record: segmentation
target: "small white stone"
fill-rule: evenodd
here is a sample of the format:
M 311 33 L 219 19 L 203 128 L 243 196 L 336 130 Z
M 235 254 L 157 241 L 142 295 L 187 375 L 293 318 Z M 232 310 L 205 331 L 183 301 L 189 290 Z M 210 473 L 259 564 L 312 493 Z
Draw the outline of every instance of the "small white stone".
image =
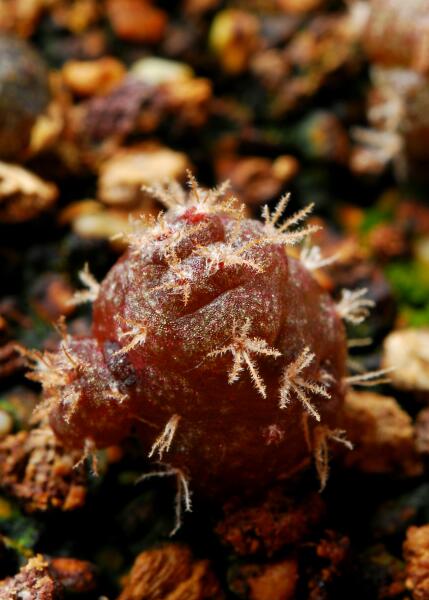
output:
M 159 85 L 165 83 L 170 83 L 176 81 L 181 81 L 190 79 L 194 76 L 194 72 L 187 64 L 157 57 L 146 57 L 139 60 L 132 65 L 130 70 L 133 76 L 146 83 L 153 85 Z
M 393 369 L 389 376 L 393 385 L 399 389 L 410 390 L 417 390 L 425 392 L 429 392 L 429 328 L 422 328 L 418 329 L 410 329 L 398 330 L 393 332 L 387 336 L 384 342 L 383 359 L 382 358 L 383 367 Z

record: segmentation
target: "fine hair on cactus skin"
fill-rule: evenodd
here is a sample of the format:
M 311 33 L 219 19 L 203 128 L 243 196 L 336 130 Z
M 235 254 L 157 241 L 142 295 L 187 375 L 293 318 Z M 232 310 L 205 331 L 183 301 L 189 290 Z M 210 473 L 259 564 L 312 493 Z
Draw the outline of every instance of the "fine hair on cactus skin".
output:
M 328 442 L 331 440 L 343 445 L 349 450 L 353 449 L 351 442 L 347 440 L 345 431 L 338 429 L 332 430 L 325 426 L 318 425 L 314 430 L 314 453 L 315 465 L 320 484 L 320 491 L 323 491 L 327 484 L 329 473 L 329 449 Z
M 146 321 L 142 321 L 138 322 L 133 320 L 131 321 L 127 321 L 120 317 L 119 318 L 125 325 L 128 329 L 119 334 L 118 337 L 121 340 L 125 338 L 130 339 L 129 343 L 124 346 L 118 350 L 113 354 L 117 355 L 126 354 L 131 350 L 137 346 L 143 345 L 145 343 L 147 335 L 147 325 Z
M 230 352 L 233 357 L 233 363 L 231 369 L 228 374 L 228 383 L 232 384 L 239 379 L 240 374 L 246 365 L 248 369 L 255 387 L 263 398 L 266 398 L 266 388 L 257 368 L 255 361 L 251 357 L 252 354 L 271 356 L 277 358 L 282 354 L 277 350 L 268 346 L 265 340 L 258 338 L 250 338 L 248 335 L 251 325 L 251 321 L 249 317 L 240 328 L 234 322 L 231 342 L 229 345 L 213 351 L 207 357 L 215 357 Z
M 371 387 L 390 382 L 389 373 L 395 370 L 395 367 L 390 367 L 388 368 L 365 372 L 354 375 L 347 377 L 345 381 L 349 385 L 353 386 L 355 385 L 367 387 Z
M 69 302 L 70 305 L 76 305 L 83 304 L 89 302 L 93 302 L 97 299 L 100 289 L 100 285 L 95 278 L 90 272 L 88 263 L 85 263 L 84 267 L 78 274 L 80 281 L 84 285 L 86 289 L 75 292 Z
M 237 227 L 233 232 L 229 243 L 219 243 L 211 248 L 203 247 L 197 250 L 196 254 L 206 259 L 207 263 L 206 270 L 207 274 L 213 274 L 222 267 L 244 266 L 248 267 L 258 273 L 263 272 L 264 268 L 263 263 L 259 263 L 245 258 L 245 253 L 253 246 L 261 245 L 261 240 L 253 240 L 246 244 L 237 247 L 237 243 L 239 238 L 239 231 Z
M 234 196 L 224 198 L 231 184 L 228 180 L 217 187 L 212 189 L 206 190 L 200 188 L 196 179 L 188 169 L 187 174 L 190 191 L 189 197 L 180 184 L 174 181 L 170 181 L 163 184 L 159 183 L 150 187 L 145 186 L 141 189 L 154 197 L 169 210 L 173 211 L 184 212 L 193 207 L 197 212 L 210 213 L 222 213 L 236 216 L 243 212 L 242 206 Z
M 156 467 L 141 478 L 175 476 L 177 484 L 176 515 L 180 523 L 183 511 L 191 511 L 189 480 L 198 492 L 221 500 L 245 488 L 250 493 L 301 467 L 313 454 L 322 487 L 327 482 L 329 441 L 347 443 L 338 427 L 337 415 L 341 410 L 346 380 L 347 341 L 341 318 L 355 321 L 366 315 L 371 304 L 359 290 L 345 295 L 337 306 L 310 271 L 332 263 L 333 257 L 323 259 L 320 250 L 302 252 L 303 262 L 284 249 L 301 243 L 320 227 L 303 223 L 312 210 L 312 205 L 288 217 L 284 215 L 290 195 L 283 196 L 273 212 L 264 206 L 262 222 L 249 218 L 235 197 L 226 195 L 227 185 L 204 191 L 190 175 L 188 193 L 175 183 L 157 186 L 152 190 L 168 209 L 157 216 L 135 220 L 130 232 L 123 236 L 130 248 L 98 285 L 86 265 L 79 277 L 87 289 L 77 293 L 77 301 L 93 301 L 93 321 L 91 333 L 84 337 L 65 336 L 57 352 L 35 355 L 33 378 L 42 383 L 51 425 L 61 441 L 83 452 L 119 443 L 132 432 L 140 438 L 143 453 Z
M 169 420 L 160 436 L 156 440 L 151 449 L 147 457 L 151 458 L 158 451 L 159 460 L 161 461 L 163 457 L 164 452 L 168 452 L 169 450 L 175 434 L 181 417 L 177 415 L 173 415 Z
M 320 414 L 311 403 L 309 396 L 309 392 L 329 399 L 330 395 L 325 386 L 305 379 L 302 374 L 314 359 L 315 356 L 307 346 L 296 360 L 289 364 L 284 370 L 281 381 L 280 394 L 280 403 L 279 405 L 281 409 L 286 408 L 291 401 L 293 392 L 301 403 L 306 411 L 318 421 L 321 420 Z
M 374 301 L 365 297 L 368 291 L 366 288 L 355 290 L 348 290 L 346 289 L 342 290 L 340 301 L 337 304 L 337 311 L 342 318 L 352 324 L 361 324 L 369 315 L 369 309 L 374 307 Z
M 263 206 L 262 215 L 264 222 L 264 230 L 270 242 L 274 242 L 291 246 L 301 243 L 306 237 L 318 231 L 320 227 L 316 225 L 310 225 L 294 231 L 288 231 L 294 226 L 303 222 L 314 209 L 314 204 L 310 204 L 287 219 L 281 225 L 279 222 L 290 200 L 290 194 L 285 194 L 279 201 L 273 213 L 270 213 L 268 206 Z
M 330 265 L 336 262 L 341 256 L 341 252 L 338 252 L 332 255 L 327 257 L 323 257 L 321 250 L 319 246 L 311 246 L 305 243 L 302 248 L 300 254 L 300 260 L 303 265 L 310 271 L 316 270 Z

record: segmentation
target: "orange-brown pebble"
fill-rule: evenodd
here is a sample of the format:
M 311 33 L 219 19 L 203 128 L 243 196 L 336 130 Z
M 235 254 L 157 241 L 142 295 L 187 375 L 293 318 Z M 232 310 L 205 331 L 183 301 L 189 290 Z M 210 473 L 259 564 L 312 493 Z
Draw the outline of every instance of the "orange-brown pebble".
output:
M 99 174 L 97 195 L 102 202 L 111 206 L 119 206 L 137 204 L 143 209 L 152 209 L 155 215 L 159 210 L 154 210 L 155 200 L 143 189 L 165 179 L 183 180 L 189 164 L 186 154 L 176 151 L 164 146 L 149 143 L 132 146 L 118 151 L 101 165 Z
M 406 539 L 403 546 L 404 556 L 406 563 L 406 575 L 407 573 L 406 585 L 407 589 L 411 592 L 413 600 L 429 600 L 429 525 L 425 525 L 420 527 L 413 526 L 408 529 Z
M 222 600 L 224 596 L 215 577 L 212 573 L 208 562 L 204 560 L 194 560 L 189 549 L 183 545 L 169 544 L 160 548 L 143 552 L 137 557 L 118 600 Z
M 117 37 L 124 40 L 132 42 L 149 43 L 157 43 L 163 36 L 165 31 L 167 20 L 167 16 L 165 12 L 158 8 L 153 6 L 148 0 L 107 0 L 107 16 L 114 31 Z
M 231 589 L 241 598 L 245 598 L 249 600 L 294 600 L 298 577 L 298 562 L 291 558 L 268 564 L 253 564 L 245 565 L 239 568 L 238 572 L 232 580 L 230 584 Z
M 319 9 L 325 2 L 325 0 L 277 0 L 277 3 L 280 9 L 287 13 L 296 13 L 298 14 L 310 12 L 314 10 Z
M 26 221 L 34 218 L 51 207 L 58 197 L 58 189 L 56 185 L 52 183 L 44 181 L 35 174 L 20 166 L 3 162 L 0 162 L 0 222 L 7 223 L 17 223 Z
M 9 435 L 0 441 L 0 486 L 21 502 L 29 512 L 36 511 L 43 511 L 54 508 L 59 508 L 63 510 L 73 510 L 80 507 L 84 504 L 86 496 L 86 479 L 83 467 L 74 468 L 80 457 L 80 453 L 73 452 L 69 453 L 65 452 L 49 427 L 42 427 Z
M 257 576 L 251 577 L 248 581 L 250 592 L 250 600 L 292 600 L 294 597 L 298 574 L 297 562 L 294 559 L 286 560 L 266 566 L 262 573 Z
M 89 562 L 72 558 L 66 558 L 61 557 L 57 558 L 53 558 L 49 560 L 49 570 L 68 593 L 87 593 L 93 591 L 97 585 L 95 567 Z
M 260 554 L 270 556 L 288 545 L 294 545 L 306 539 L 322 519 L 324 512 L 324 504 L 319 494 L 313 493 L 297 499 L 287 494 L 281 487 L 271 489 L 261 502 L 247 506 L 231 502 L 224 507 L 225 516 L 217 526 L 216 531 L 222 541 L 232 547 L 235 553 L 242 556 Z
M 422 471 L 422 465 L 417 453 L 414 427 L 410 416 L 402 409 L 394 398 L 371 392 L 365 392 L 349 391 L 346 397 L 344 409 L 345 417 L 345 425 L 349 438 L 354 445 L 354 451 L 349 453 L 345 457 L 346 466 L 356 468 L 366 473 L 397 473 L 410 476 L 419 475 Z
M 118 60 L 112 57 L 104 57 L 99 59 L 90 61 L 84 61 L 70 60 L 63 67 L 62 72 L 64 81 L 68 88 L 75 94 L 81 96 L 90 96 L 107 93 L 115 87 L 125 76 L 126 70 L 123 64 Z
M 217 160 L 216 169 L 220 180 L 229 179 L 232 188 L 246 204 L 259 205 L 267 202 L 280 195 L 283 188 L 296 174 L 298 170 L 298 162 L 293 156 L 279 156 L 275 161 L 260 156 L 244 157 L 222 157 Z

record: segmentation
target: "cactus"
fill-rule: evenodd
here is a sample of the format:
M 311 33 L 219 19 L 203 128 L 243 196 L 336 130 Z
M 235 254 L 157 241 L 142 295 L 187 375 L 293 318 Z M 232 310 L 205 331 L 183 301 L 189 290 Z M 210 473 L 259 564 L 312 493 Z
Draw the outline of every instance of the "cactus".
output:
M 339 309 L 301 261 L 287 254 L 287 248 L 299 243 L 317 228 L 312 225 L 302 225 L 312 206 L 283 219 L 289 196 L 284 197 L 273 212 L 263 209 L 263 222 L 247 218 L 237 200 L 226 195 L 225 185 L 213 190 L 202 190 L 191 175 L 189 195 L 175 184 L 153 190 L 168 209 L 156 218 L 138 220 L 127 237 L 129 248 L 98 286 L 87 269 L 81 273 L 89 293 L 77 292 L 76 301 L 93 301 L 93 321 L 91 337 L 71 337 L 65 330 L 58 352 L 32 354 L 34 366 L 32 377 L 42 383 L 45 397 L 44 409 L 57 436 L 65 446 L 87 451 L 117 443 L 133 432 L 155 467 L 145 477 L 176 475 L 186 509 L 190 510 L 189 480 L 199 493 L 221 498 L 238 491 L 254 491 L 304 468 L 313 454 L 322 484 L 326 483 L 328 440 L 345 441 L 339 428 L 346 381 L 346 334 L 341 318 L 347 312 L 344 300 Z M 352 312 L 366 312 L 366 301 L 357 297 L 349 307 Z

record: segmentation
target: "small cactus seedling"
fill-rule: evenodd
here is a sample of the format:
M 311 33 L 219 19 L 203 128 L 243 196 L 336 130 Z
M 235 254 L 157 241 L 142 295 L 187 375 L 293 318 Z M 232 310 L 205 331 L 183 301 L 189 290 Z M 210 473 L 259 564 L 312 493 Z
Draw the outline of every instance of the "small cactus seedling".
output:
M 427 49 L 429 4 L 428 0 L 409 0 L 405 3 L 398 0 L 370 0 L 367 6 L 367 19 L 363 37 L 364 46 L 371 61 L 389 67 L 408 68 L 421 73 L 427 73 L 429 66 Z
M 372 83 L 368 96 L 368 128 L 357 127 L 351 132 L 358 145 L 352 159 L 352 167 L 359 173 L 380 173 L 391 163 L 397 178 L 404 179 L 414 174 L 423 179 L 427 179 L 427 147 L 429 135 L 427 112 L 429 103 L 428 84 L 429 60 L 428 46 L 429 36 L 429 0 L 371 0 L 356 3 L 350 14 L 361 15 L 355 22 L 360 24 L 362 45 L 370 61 L 370 76 Z
M 81 277 L 89 292 L 77 294 L 76 300 L 93 300 L 93 334 L 85 339 L 64 334 L 58 352 L 34 356 L 36 364 L 33 376 L 42 383 L 51 425 L 64 445 L 86 451 L 118 442 L 133 431 L 139 436 L 143 448 L 155 467 L 147 476 L 175 474 L 184 494 L 185 508 L 190 509 L 188 481 L 201 493 L 221 498 L 238 491 L 253 491 L 301 469 L 315 455 L 322 484 L 326 479 L 327 440 L 344 441 L 339 426 L 345 386 L 347 343 L 340 313 L 345 316 L 345 300 L 340 304 L 341 312 L 300 260 L 287 255 L 286 247 L 299 243 L 316 228 L 302 223 L 310 209 L 305 209 L 282 221 L 288 198 L 283 198 L 273 214 L 265 207 L 262 222 L 247 218 L 235 199 L 226 197 L 224 187 L 209 191 L 200 189 L 191 176 L 189 194 L 175 185 L 154 189 L 169 209 L 153 220 L 142 219 L 128 236 L 129 248 L 98 287 L 86 268 Z M 350 308 L 361 317 L 368 304 L 355 296 Z

